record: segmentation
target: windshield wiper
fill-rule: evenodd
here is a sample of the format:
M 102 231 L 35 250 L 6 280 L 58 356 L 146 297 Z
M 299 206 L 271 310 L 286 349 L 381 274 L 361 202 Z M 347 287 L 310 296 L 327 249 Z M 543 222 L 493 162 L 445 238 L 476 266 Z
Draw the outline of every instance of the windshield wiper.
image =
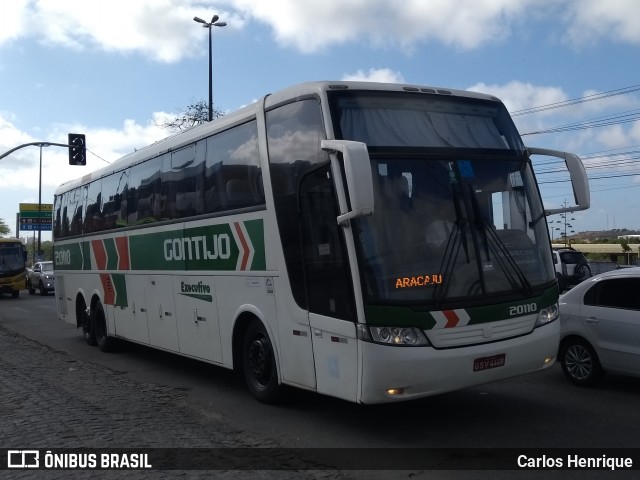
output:
M 506 247 L 492 226 L 485 221 L 488 225 L 484 229 L 489 232 L 489 234 L 502 255 L 512 269 L 515 273 L 520 283 L 520 286 L 527 295 L 533 290 L 531 284 L 524 273 Z M 503 262 L 503 258 L 498 255 L 493 255 L 500 265 L 500 268 L 506 273 L 508 273 Z
M 449 288 L 449 281 L 452 270 L 456 264 L 459 253 L 461 247 L 464 248 L 466 263 L 470 263 L 469 250 L 467 239 L 466 227 L 469 223 L 467 218 L 463 216 L 462 209 L 460 204 L 459 193 L 454 184 L 452 194 L 456 216 L 454 227 L 450 233 L 448 239 L 440 269 L 444 280 L 442 284 L 437 287 L 434 292 L 436 306 L 442 305 Z
M 487 235 L 494 241 L 491 245 L 494 254 L 493 257 L 498 263 L 501 269 L 512 285 L 519 286 L 504 262 L 505 258 L 508 265 L 515 274 L 523 291 L 528 294 L 532 291 L 532 287 L 525 275 L 498 235 L 493 226 L 481 215 L 475 194 L 471 190 L 471 201 L 475 216 L 477 221 L 478 229 L 482 234 L 487 260 L 490 260 L 489 252 L 490 246 Z M 496 245 L 502 256 L 494 249 Z M 480 276 L 484 277 L 482 271 Z

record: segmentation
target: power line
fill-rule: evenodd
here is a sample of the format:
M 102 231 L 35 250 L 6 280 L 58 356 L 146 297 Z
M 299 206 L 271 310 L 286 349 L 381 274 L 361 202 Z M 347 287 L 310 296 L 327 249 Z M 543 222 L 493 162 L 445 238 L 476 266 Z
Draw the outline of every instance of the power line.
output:
M 574 105 L 603 99 L 634 92 L 640 90 L 640 85 L 634 85 L 622 88 L 599 93 L 577 98 L 535 107 L 528 108 L 511 112 L 511 117 L 531 114 Z
M 87 148 L 86 150 L 95 156 L 99 159 L 106 163 L 110 165 L 112 163 L 104 159 L 98 155 L 94 152 L 90 150 Z
M 609 126 L 632 122 L 640 120 L 640 110 L 632 110 L 616 114 L 599 117 L 580 122 L 553 127 L 541 130 L 523 133 L 521 136 L 533 135 L 551 133 L 557 133 Z

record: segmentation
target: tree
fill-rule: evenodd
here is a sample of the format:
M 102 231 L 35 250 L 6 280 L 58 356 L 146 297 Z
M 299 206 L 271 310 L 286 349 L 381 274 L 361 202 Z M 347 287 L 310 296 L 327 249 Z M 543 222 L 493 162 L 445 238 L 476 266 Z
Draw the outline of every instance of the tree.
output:
M 196 125 L 202 124 L 208 122 L 208 111 L 209 109 L 208 102 L 204 100 L 193 101 L 188 106 L 174 118 L 166 117 L 155 121 L 155 125 L 168 130 L 173 133 L 184 131 Z M 213 114 L 213 119 L 218 118 L 224 115 L 222 111 L 214 107 L 212 112 Z
M 0 219 L 0 235 L 5 235 L 9 234 L 10 230 L 10 228 L 9 226 L 5 224 L 3 219 Z

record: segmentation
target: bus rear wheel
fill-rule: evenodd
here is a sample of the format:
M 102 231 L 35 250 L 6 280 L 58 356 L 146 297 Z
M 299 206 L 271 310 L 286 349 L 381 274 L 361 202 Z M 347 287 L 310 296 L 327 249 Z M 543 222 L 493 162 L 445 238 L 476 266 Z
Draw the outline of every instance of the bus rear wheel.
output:
M 276 403 L 280 396 L 281 388 L 278 382 L 278 376 L 273 347 L 265 328 L 260 321 L 255 320 L 249 324 L 245 332 L 242 351 L 242 368 L 246 384 L 252 396 L 262 403 L 271 404 Z
M 93 310 L 92 321 L 92 328 L 94 332 L 96 343 L 100 350 L 104 352 L 108 352 L 112 350 L 113 344 L 113 339 L 108 336 L 105 313 L 102 305 L 99 301 Z
M 90 315 L 87 310 L 83 300 L 82 302 L 77 308 L 78 315 L 80 316 L 80 324 L 82 331 L 83 337 L 88 345 L 93 346 L 97 344 L 94 330 L 92 327 L 92 323 Z

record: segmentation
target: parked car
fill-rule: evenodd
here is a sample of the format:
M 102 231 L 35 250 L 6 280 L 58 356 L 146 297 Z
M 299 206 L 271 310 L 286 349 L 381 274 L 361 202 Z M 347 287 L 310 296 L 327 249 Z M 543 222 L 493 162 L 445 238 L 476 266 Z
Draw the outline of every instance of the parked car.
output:
M 561 339 L 558 357 L 564 373 L 571 382 L 583 386 L 590 386 L 596 384 L 606 372 L 640 376 L 640 268 L 635 267 L 610 271 L 590 278 L 560 297 L 559 309 L 560 313 Z
M 602 273 L 608 272 L 609 271 L 621 269 L 620 265 L 612 261 L 607 261 L 593 260 L 589 261 L 589 265 L 592 275 L 596 275 Z
M 54 284 L 55 278 L 53 262 L 51 261 L 36 262 L 32 270 L 27 277 L 27 287 L 30 294 L 35 294 L 35 290 L 38 289 L 41 295 L 46 295 L 48 292 L 56 290 Z
M 553 259 L 560 292 L 562 292 L 575 286 L 591 276 L 591 271 L 588 262 L 582 253 L 571 248 L 553 249 Z

